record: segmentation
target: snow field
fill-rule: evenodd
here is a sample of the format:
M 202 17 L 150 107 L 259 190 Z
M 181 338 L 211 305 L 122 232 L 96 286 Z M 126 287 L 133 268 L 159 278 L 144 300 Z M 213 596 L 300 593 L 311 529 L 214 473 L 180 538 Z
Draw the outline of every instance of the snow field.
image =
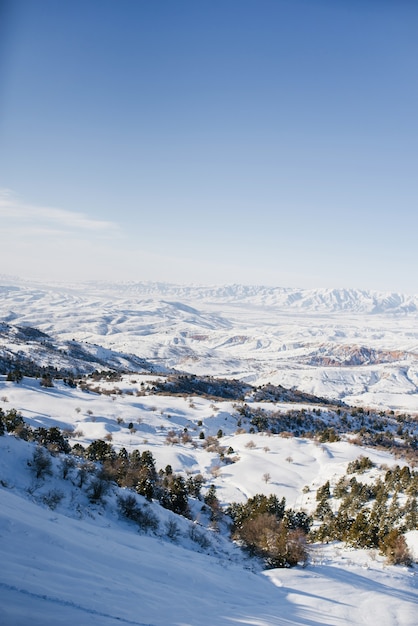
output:
M 220 534 L 213 532 L 206 549 L 191 539 L 189 521 L 178 518 L 178 540 L 168 540 L 163 531 L 172 514 L 154 503 L 150 506 L 160 522 L 158 533 L 140 533 L 132 523 L 119 517 L 114 490 L 105 495 L 106 506 L 93 504 L 68 481 L 59 478 L 59 459 L 54 459 L 53 477 L 36 482 L 28 464 L 34 446 L 7 435 L 0 438 L 0 624 L 15 626 L 79 623 L 83 626 L 129 624 L 140 626 L 230 626 L 234 624 L 261 626 L 372 624 L 383 626 L 416 626 L 417 594 L 416 568 L 390 567 L 375 552 L 346 549 L 340 545 L 312 546 L 311 563 L 305 568 L 262 572 Z M 206 488 L 212 483 L 222 504 L 245 500 L 259 492 L 286 498 L 287 506 L 311 510 L 316 506 L 315 491 L 329 479 L 332 485 L 346 472 L 347 463 L 367 454 L 378 467 L 360 478 L 368 481 L 383 467 L 403 463 L 386 452 L 366 449 L 344 441 L 322 444 L 307 439 L 238 431 L 238 417 L 233 403 L 200 398 L 137 394 L 156 377 L 132 374 L 118 383 L 97 383 L 108 392 L 117 387 L 122 393 L 107 395 L 70 388 L 57 380 L 53 388 L 41 388 L 36 380 L 24 378 L 21 384 L 8 383 L 0 376 L 0 408 L 19 410 L 31 426 L 58 426 L 68 431 L 71 444 L 80 443 L 85 446 L 101 437 L 116 448 L 151 450 L 158 469 L 170 465 L 185 476 L 203 474 Z M 211 436 L 224 448 L 232 447 L 231 464 L 223 464 L 217 452 L 203 447 Z M 418 531 L 407 533 L 408 544 L 418 557 Z M 53 509 L 47 501 L 53 491 L 61 492 L 63 498 Z M 356 383 L 355 370 L 341 384 Z M 396 397 L 397 393 L 382 391 L 382 398 Z M 180 440 L 186 428 L 191 440 Z M 393 376 L 395 392 L 401 378 Z M 411 398 L 411 407 L 417 398 L 412 394 L 401 398 Z M 220 428 L 224 436 L 216 438 Z

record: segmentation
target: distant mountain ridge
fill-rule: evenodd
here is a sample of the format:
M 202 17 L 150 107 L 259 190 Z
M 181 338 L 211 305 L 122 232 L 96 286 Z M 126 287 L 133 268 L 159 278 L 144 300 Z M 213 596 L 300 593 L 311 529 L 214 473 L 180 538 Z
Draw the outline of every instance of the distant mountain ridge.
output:
M 373 314 L 397 314 L 418 313 L 418 294 L 413 295 L 394 292 L 340 288 L 322 288 L 312 289 L 233 284 L 220 285 L 178 284 L 159 282 L 124 282 L 118 283 L 95 281 L 77 284 L 41 283 L 0 277 L 0 293 L 11 288 L 14 291 L 20 288 L 24 291 L 30 290 L 43 291 L 47 290 L 62 291 L 68 294 L 80 292 L 84 294 L 89 293 L 97 297 L 115 294 L 119 298 L 138 300 L 138 298 L 163 299 L 171 298 L 196 302 L 202 300 L 221 303 L 226 302 L 230 304 L 234 302 L 277 307 L 305 312 L 322 312 L 336 313 L 340 311 Z
M 368 291 L 356 289 L 332 289 L 328 288 L 306 289 L 279 287 L 257 286 L 234 284 L 218 286 L 190 285 L 178 285 L 170 283 L 152 282 L 130 282 L 121 284 L 103 283 L 89 283 L 95 291 L 104 288 L 125 297 L 172 298 L 186 299 L 195 301 L 202 300 L 233 303 L 234 301 L 256 305 L 264 305 L 308 311 L 346 312 L 351 311 L 375 314 L 394 313 L 418 313 L 418 295 L 410 295 L 393 292 Z

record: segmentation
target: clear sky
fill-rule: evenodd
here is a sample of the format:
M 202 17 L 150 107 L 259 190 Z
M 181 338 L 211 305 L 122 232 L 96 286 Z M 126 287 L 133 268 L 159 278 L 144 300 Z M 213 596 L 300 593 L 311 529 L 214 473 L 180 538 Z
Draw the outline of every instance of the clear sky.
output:
M 181 283 L 237 283 L 300 287 L 350 287 L 418 293 L 418 1 L 409 0 L 0 0 L 0 272 L 29 278 L 79 281 L 84 279 L 153 280 Z

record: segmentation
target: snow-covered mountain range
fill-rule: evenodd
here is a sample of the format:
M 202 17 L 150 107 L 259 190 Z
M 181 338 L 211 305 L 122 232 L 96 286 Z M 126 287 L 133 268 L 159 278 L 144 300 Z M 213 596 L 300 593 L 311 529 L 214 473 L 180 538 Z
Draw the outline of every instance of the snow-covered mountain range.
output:
M 0 293 L 0 622 L 6 626 L 55 624 L 165 626 L 227 626 L 232 623 L 259 626 L 303 626 L 372 623 L 407 626 L 416 624 L 418 539 L 416 494 L 410 492 L 416 455 L 418 396 L 418 299 L 394 294 L 373 294 L 359 291 L 299 290 L 235 286 L 213 288 L 141 283 L 131 284 L 45 285 L 2 279 Z M 377 547 L 332 540 L 327 545 L 316 540 L 308 545 L 308 559 L 293 568 L 268 569 L 231 540 L 228 505 L 263 496 L 283 498 L 292 510 L 314 516 L 313 529 L 321 527 L 318 495 L 328 483 L 330 516 L 343 514 L 341 485 L 366 485 L 371 500 L 357 505 L 365 509 L 351 513 L 356 522 L 377 500 L 375 490 L 410 463 L 410 484 L 388 490 L 385 515 L 408 525 L 402 530 L 415 566 L 393 565 Z M 146 497 L 140 484 L 116 481 L 86 454 L 94 444 L 122 463 L 148 453 L 156 460 L 156 477 L 174 476 L 199 482 L 201 495 L 188 495 L 188 516 L 171 510 L 158 492 Z M 208 495 L 213 488 L 222 512 L 214 525 Z M 139 517 L 128 517 L 120 504 L 132 497 Z M 57 433 L 66 440 L 68 451 L 50 443 Z M 348 469 L 368 457 L 367 471 Z M 48 371 L 61 375 L 50 381 L 41 378 Z M 73 381 L 71 374 L 89 374 L 93 375 Z M 23 378 L 8 377 L 22 368 Z
M 12 327 L 31 327 L 48 334 L 59 342 L 93 344 L 118 353 L 145 360 L 155 367 L 168 367 L 187 372 L 237 378 L 255 385 L 270 383 L 296 388 L 316 395 L 368 406 L 418 411 L 418 296 L 350 290 L 323 289 L 311 290 L 235 285 L 216 287 L 174 285 L 162 283 L 135 283 L 119 284 L 87 283 L 83 285 L 35 284 L 3 277 L 0 290 L 0 321 Z

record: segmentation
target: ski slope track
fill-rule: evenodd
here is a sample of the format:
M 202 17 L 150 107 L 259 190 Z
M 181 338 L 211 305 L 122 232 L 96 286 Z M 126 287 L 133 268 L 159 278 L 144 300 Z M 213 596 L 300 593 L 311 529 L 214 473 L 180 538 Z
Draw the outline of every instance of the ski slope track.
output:
M 136 283 L 118 284 L 90 283 L 82 285 L 35 284 L 2 277 L 0 291 L 0 321 L 16 327 L 31 327 L 48 334 L 57 341 L 78 343 L 112 351 L 114 365 L 118 358 L 128 368 L 133 367 L 132 359 L 142 359 L 155 368 L 171 368 L 190 373 L 236 378 L 255 385 L 273 383 L 352 404 L 418 412 L 418 296 L 337 289 L 308 290 L 234 285 L 218 287 L 183 286 L 160 283 Z M 100 356 L 112 363 L 110 353 Z M 99 367 L 103 367 L 103 360 L 97 359 Z

